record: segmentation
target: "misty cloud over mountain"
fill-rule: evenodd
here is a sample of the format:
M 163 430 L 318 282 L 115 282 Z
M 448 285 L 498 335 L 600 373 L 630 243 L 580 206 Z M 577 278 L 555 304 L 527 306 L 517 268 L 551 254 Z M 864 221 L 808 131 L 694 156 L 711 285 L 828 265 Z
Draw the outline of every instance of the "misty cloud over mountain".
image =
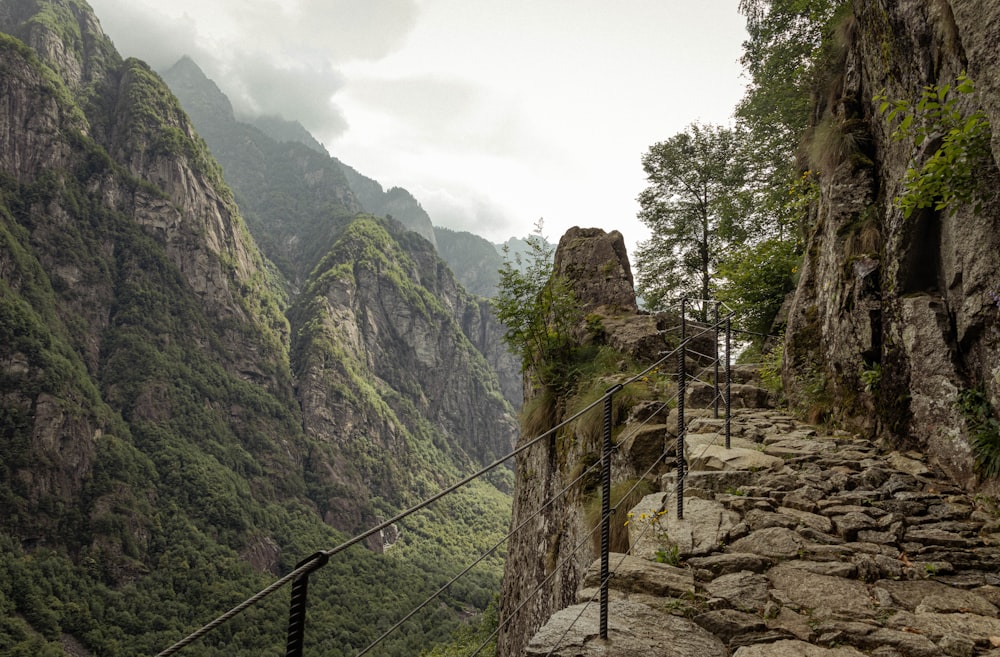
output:
M 418 8 L 413 0 L 297 0 L 286 2 L 220 0 L 212 3 L 213 25 L 197 24 L 188 12 L 178 19 L 162 14 L 150 0 L 97 0 L 92 3 L 108 33 L 115 35 L 115 45 L 123 54 L 140 56 L 158 70 L 165 70 L 185 54 L 195 59 L 212 79 L 218 80 L 238 114 L 252 116 L 278 114 L 299 120 L 311 130 L 328 135 L 342 134 L 348 123 L 335 98 L 345 84 L 339 66 L 352 61 L 378 59 L 401 46 L 416 21 Z M 182 7 L 194 4 L 194 0 L 177 0 Z

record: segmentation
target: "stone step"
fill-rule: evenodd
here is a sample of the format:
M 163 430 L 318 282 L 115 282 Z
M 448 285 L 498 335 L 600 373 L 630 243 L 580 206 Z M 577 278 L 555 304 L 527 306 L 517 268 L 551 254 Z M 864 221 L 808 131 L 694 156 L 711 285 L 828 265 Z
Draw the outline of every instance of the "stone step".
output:
M 677 518 L 676 472 L 667 472 L 660 480 L 662 492 L 645 497 L 628 515 L 629 555 L 612 555 L 610 641 L 593 641 L 597 606 L 585 604 L 598 594 L 597 563 L 585 575 L 577 606 L 556 614 L 531 643 L 527 655 L 549 654 L 561 636 L 563 642 L 551 655 L 649 655 L 749 657 L 879 657 L 1000 655 L 1000 518 L 937 474 L 917 453 L 890 452 L 843 432 L 825 433 L 774 410 L 744 409 L 731 419 L 732 448 L 729 454 L 718 444 L 723 421 L 704 415 L 690 421 L 684 443 L 689 464 L 682 518 Z M 769 465 L 753 464 L 746 453 L 771 460 Z M 582 612 L 581 626 L 566 628 Z
M 773 394 L 765 388 L 750 384 L 730 384 L 730 408 L 738 408 L 769 409 L 774 407 L 776 401 Z M 724 406 L 724 386 L 717 392 L 713 384 L 693 380 L 686 385 L 685 403 L 692 408 L 714 408 L 715 400 L 718 396 L 720 409 Z

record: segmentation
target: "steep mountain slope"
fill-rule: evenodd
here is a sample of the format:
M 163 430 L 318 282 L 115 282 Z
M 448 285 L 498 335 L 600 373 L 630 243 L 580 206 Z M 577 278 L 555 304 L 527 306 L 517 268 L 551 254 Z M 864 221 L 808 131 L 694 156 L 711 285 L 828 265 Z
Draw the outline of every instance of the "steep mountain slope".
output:
M 228 182 L 236 192 L 240 205 L 266 254 L 295 286 L 301 285 L 312 269 L 350 220 L 362 207 L 350 188 L 338 162 L 298 142 L 280 142 L 266 135 L 254 126 L 236 120 L 230 102 L 190 59 L 184 58 L 165 73 L 165 80 L 183 103 L 194 124 L 222 165 Z
M 416 199 L 405 189 L 394 186 L 385 191 L 380 183 L 363 175 L 348 165 L 340 163 L 350 186 L 366 211 L 381 217 L 391 217 L 429 241 L 436 246 L 436 233 L 429 216 Z
M 275 118 L 256 121 L 256 126 L 236 119 L 229 100 L 190 58 L 183 58 L 163 74 L 164 79 L 176 94 L 227 173 L 227 180 L 237 192 L 242 206 L 251 217 L 267 217 L 267 232 L 275 234 L 272 242 L 263 241 L 265 252 L 280 265 L 288 259 L 289 225 L 301 229 L 306 221 L 324 216 L 324 222 L 363 210 L 379 216 L 391 216 L 433 243 L 434 234 L 430 219 L 414 198 L 405 190 L 394 188 L 385 192 L 380 184 L 318 149 L 313 138 L 294 129 L 294 125 Z M 331 239 L 323 233 L 318 242 L 320 249 L 300 267 L 307 275 Z M 299 233 L 305 243 L 315 243 L 311 235 Z
M 324 445 L 325 463 L 313 469 L 317 478 L 342 503 L 359 490 L 368 490 L 375 506 L 406 497 L 406 491 L 427 495 L 458 474 L 447 464 L 489 463 L 511 450 L 517 427 L 507 412 L 509 407 L 484 358 L 463 332 L 463 323 L 480 326 L 493 321 L 493 332 L 500 330 L 487 310 L 458 287 L 446 266 L 437 257 L 431 245 L 418 236 L 372 218 L 356 219 L 319 265 L 289 314 L 297 331 L 293 342 L 305 430 Z M 336 470 L 342 471 L 332 478 L 323 474 Z
M 479 236 L 468 232 L 451 230 L 446 228 L 435 227 L 438 251 L 456 274 L 463 286 L 472 293 L 483 297 L 490 298 L 495 297 L 499 280 L 499 271 L 502 266 L 502 257 L 496 246 Z
M 264 251 L 279 267 L 297 290 L 317 266 L 347 228 L 358 209 L 380 216 L 421 236 L 434 245 L 436 232 L 427 214 L 407 191 L 396 187 L 385 192 L 380 184 L 326 154 L 301 126 L 276 118 L 257 120 L 267 128 L 268 135 L 234 118 L 231 103 L 189 58 L 183 58 L 164 75 L 190 114 L 196 126 L 225 166 L 227 179 L 236 191 L 238 202 L 249 216 L 251 230 Z M 440 290 L 456 298 L 445 306 L 462 309 L 475 303 L 479 310 L 454 317 L 466 336 L 485 357 L 498 378 L 504 396 L 514 407 L 521 404 L 520 366 L 501 341 L 502 332 L 484 301 L 474 301 L 448 284 Z M 417 258 L 436 260 L 419 241 L 405 237 L 399 228 L 386 227 L 407 244 L 407 250 L 421 253 Z M 449 250 L 440 254 L 457 271 L 470 271 L 467 260 L 448 258 Z M 486 266 L 495 279 L 499 264 Z M 279 137 L 291 137 L 294 141 L 278 142 Z M 476 237 L 477 247 L 488 242 Z
M 323 155 L 302 147 L 284 150 L 287 172 L 265 171 L 273 195 L 258 199 L 291 208 L 274 233 L 287 239 L 289 281 L 261 255 L 214 160 L 166 85 L 142 61 L 120 59 L 83 0 L 3 0 L 0 8 L 0 242 L 0 580 L 0 653 L 151 655 L 242 599 L 310 553 L 341 541 L 340 530 L 362 527 L 510 447 L 513 423 L 497 382 L 482 353 L 499 333 L 483 307 L 463 293 L 425 240 L 370 218 L 353 219 L 357 206 L 338 169 L 317 160 L 322 177 L 293 190 L 327 206 L 325 215 L 297 214 L 276 173 L 295 181 L 292 164 Z M 449 577 L 448 568 L 505 528 L 509 482 L 500 474 L 405 526 L 393 550 L 382 556 L 351 550 L 329 566 L 333 576 L 316 578 L 312 616 L 327 630 L 309 640 L 326 654 L 355 654 L 427 591 Z M 478 580 L 390 642 L 381 654 L 412 654 L 453 626 L 470 605 L 484 606 L 499 583 L 495 559 Z M 191 647 L 187 654 L 277 652 L 283 640 L 284 600 L 275 600 L 230 624 L 215 640 Z M 298 256 L 311 252 L 325 264 L 312 279 Z M 296 300 L 289 324 L 284 294 L 298 286 L 310 293 Z

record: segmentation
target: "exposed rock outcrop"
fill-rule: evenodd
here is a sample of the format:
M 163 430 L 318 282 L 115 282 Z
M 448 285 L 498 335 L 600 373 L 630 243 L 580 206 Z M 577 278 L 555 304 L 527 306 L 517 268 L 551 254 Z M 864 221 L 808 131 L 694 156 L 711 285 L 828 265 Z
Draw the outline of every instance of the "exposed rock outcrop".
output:
M 572 227 L 563 235 L 556 250 L 553 271 L 555 275 L 565 277 L 585 313 L 600 308 L 607 314 L 633 312 L 637 311 L 633 279 L 623 237 L 617 230 L 607 234 L 602 229 Z
M 986 1 L 885 2 L 858 0 L 845 20 L 846 50 L 815 119 L 841 127 L 855 146 L 834 169 L 820 171 L 821 194 L 786 332 L 786 386 L 795 401 L 819 417 L 825 413 L 872 434 L 880 433 L 919 447 L 965 486 L 975 486 L 974 463 L 964 419 L 957 409 L 959 392 L 974 388 L 984 390 L 995 412 L 1000 406 L 1000 309 L 995 299 L 1000 290 L 1000 199 L 996 195 L 1000 141 L 994 128 L 992 158 L 981 163 L 978 175 L 983 207 L 960 205 L 940 210 L 918 209 L 907 219 L 892 200 L 900 194 L 905 170 L 913 165 L 911 144 L 893 142 L 891 126 L 879 112 L 874 97 L 882 92 L 890 99 L 911 99 L 924 86 L 952 84 L 964 69 L 976 83 L 976 93 L 958 98 L 956 109 L 966 114 L 981 108 L 994 126 L 1000 125 L 1000 81 L 997 40 L 1000 8 Z M 917 158 L 918 166 L 930 153 L 931 139 Z M 817 381 L 827 381 L 826 393 L 817 394 Z M 868 391 L 860 376 L 868 371 Z

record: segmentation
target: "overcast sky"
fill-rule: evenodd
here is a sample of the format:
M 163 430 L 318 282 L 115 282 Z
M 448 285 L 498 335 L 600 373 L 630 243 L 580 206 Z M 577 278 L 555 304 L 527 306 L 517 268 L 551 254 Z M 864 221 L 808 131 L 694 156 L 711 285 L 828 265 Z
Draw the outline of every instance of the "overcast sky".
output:
M 728 124 L 745 84 L 738 61 L 745 30 L 734 0 L 337 0 L 90 0 L 106 31 L 124 55 L 140 57 L 161 71 L 188 53 L 232 100 L 238 111 L 274 114 L 301 121 L 335 156 L 388 187 L 401 185 L 413 193 L 439 226 L 474 232 L 496 242 L 530 233 L 536 221 L 543 217 L 546 237 L 555 242 L 571 225 L 622 230 L 630 251 L 649 233 L 636 218 L 638 195 L 645 185 L 640 159 L 651 144 L 675 135 L 693 121 Z

